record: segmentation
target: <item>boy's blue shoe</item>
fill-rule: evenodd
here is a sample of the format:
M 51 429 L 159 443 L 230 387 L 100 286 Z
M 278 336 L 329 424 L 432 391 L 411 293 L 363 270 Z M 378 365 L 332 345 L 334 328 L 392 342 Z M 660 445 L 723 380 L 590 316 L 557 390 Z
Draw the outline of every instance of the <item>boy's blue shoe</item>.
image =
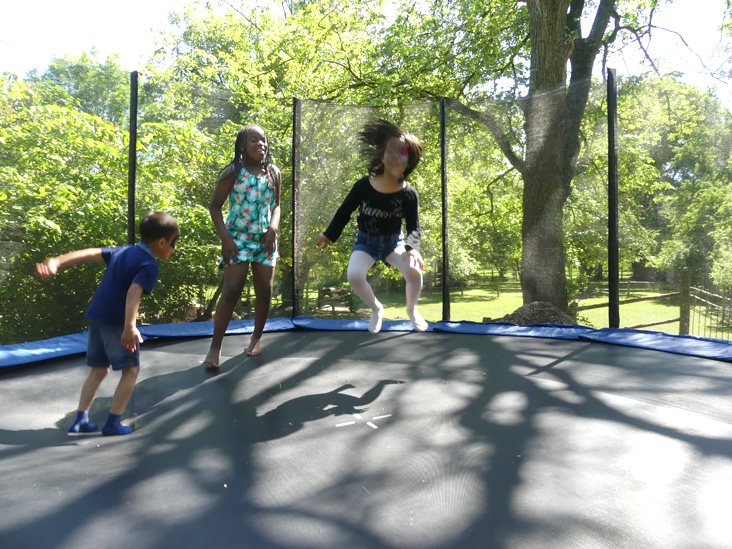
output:
M 122 416 L 110 413 L 106 422 L 102 429 L 102 434 L 109 436 L 125 435 L 130 434 L 133 430 L 131 427 L 123 425 L 120 422 L 121 417 Z
M 97 429 L 97 424 L 89 421 L 89 413 L 87 409 L 83 411 L 77 411 L 75 419 L 68 431 L 70 435 L 93 432 Z

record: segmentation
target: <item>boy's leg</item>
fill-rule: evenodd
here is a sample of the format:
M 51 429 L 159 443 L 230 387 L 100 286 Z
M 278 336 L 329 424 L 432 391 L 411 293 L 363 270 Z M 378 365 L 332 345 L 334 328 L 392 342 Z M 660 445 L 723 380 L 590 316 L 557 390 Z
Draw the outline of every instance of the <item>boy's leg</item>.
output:
M 218 303 L 215 315 L 213 335 L 209 351 L 204 360 L 204 366 L 208 369 L 215 369 L 219 367 L 221 348 L 226 331 L 236 305 L 240 299 L 249 269 L 249 263 L 245 262 L 224 267 L 224 283 L 221 296 Z
M 132 395 L 139 372 L 139 366 L 124 368 L 121 372 L 121 377 L 114 395 L 109 415 L 107 421 L 102 429 L 103 435 L 118 435 L 129 434 L 133 429 L 120 423 L 120 419 Z
M 347 274 L 349 283 L 356 294 L 372 311 L 372 313 L 368 328 L 371 333 L 378 333 L 381 329 L 383 314 L 383 306 L 377 299 L 372 288 L 367 280 L 367 274 L 371 267 L 375 264 L 375 260 L 368 253 L 358 250 L 354 250 L 350 257 Z
M 129 367 L 121 370 L 121 377 L 114 394 L 111 407 L 110 412 L 117 415 L 121 415 L 124 411 L 133 393 L 139 372 L 139 366 L 135 367 Z
M 257 262 L 252 262 L 252 279 L 255 295 L 255 325 L 246 354 L 252 356 L 260 354 L 260 344 L 261 338 L 266 322 L 270 310 L 272 290 L 275 270 L 273 266 L 264 265 Z
M 429 326 L 417 311 L 417 303 L 422 290 L 423 282 L 422 272 L 413 257 L 407 256 L 405 248 L 399 248 L 390 254 L 387 258 L 387 262 L 391 265 L 397 267 L 403 276 L 406 282 L 406 309 L 410 320 L 416 330 L 421 332 L 427 330 Z
M 89 421 L 89 411 L 101 382 L 108 372 L 108 368 L 104 367 L 90 367 L 90 372 L 82 387 L 77 414 L 72 424 L 69 429 L 69 433 L 78 433 L 91 432 L 97 429 L 97 424 Z
M 102 381 L 106 376 L 109 370 L 109 367 L 90 367 L 90 372 L 82 387 L 78 409 L 80 411 L 88 411 L 93 403 L 96 393 Z

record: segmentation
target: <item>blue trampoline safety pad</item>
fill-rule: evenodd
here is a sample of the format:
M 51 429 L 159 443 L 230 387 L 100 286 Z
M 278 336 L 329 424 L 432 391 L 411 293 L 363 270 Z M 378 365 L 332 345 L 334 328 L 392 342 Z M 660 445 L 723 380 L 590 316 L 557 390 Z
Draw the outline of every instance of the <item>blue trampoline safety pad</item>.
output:
M 149 325 L 145 325 L 139 326 L 139 330 L 144 336 L 151 337 L 172 338 L 195 337 L 200 337 L 213 336 L 214 321 L 204 321 L 202 322 L 180 323 Z M 229 324 L 226 333 L 228 335 L 252 333 L 254 328 L 254 320 L 232 320 Z M 264 331 L 269 332 L 291 330 L 295 328 L 293 321 L 288 318 L 272 318 L 267 320 Z
M 676 335 L 659 332 L 629 329 L 612 329 L 606 328 L 582 334 L 581 339 L 586 340 L 668 352 L 685 355 L 724 361 L 732 361 L 732 344 L 727 341 L 709 338 L 703 338 L 694 336 Z
M 0 346 L 0 368 L 37 362 L 48 359 L 82 353 L 86 352 L 87 338 L 87 332 L 57 337 L 39 341 L 19 344 Z
M 455 322 L 442 322 L 435 323 L 434 330 L 441 332 L 487 335 L 501 335 L 576 340 L 583 334 L 595 332 L 593 328 L 581 326 L 572 326 L 552 324 L 518 325 L 507 323 L 480 323 L 467 321 Z
M 298 328 L 317 330 L 340 331 L 363 331 L 368 330 L 368 320 L 346 320 L 324 319 L 311 317 L 299 316 L 292 319 L 293 324 Z M 382 322 L 382 327 L 381 331 L 388 332 L 392 332 L 415 331 L 410 321 L 406 320 L 389 321 L 387 320 Z M 434 323 L 428 323 L 430 327 L 427 331 L 433 331 Z
M 527 326 L 504 323 L 442 322 L 429 323 L 429 332 L 526 337 L 590 341 L 627 346 L 724 361 L 732 362 L 732 344 L 722 340 L 689 336 L 679 336 L 658 332 L 628 329 L 596 329 L 583 326 L 570 326 L 551 324 L 540 324 Z M 85 352 L 87 336 L 85 332 L 40 341 L 13 345 L 0 346 L 0 368 L 22 365 Z M 369 320 L 336 320 L 300 316 L 293 318 L 273 318 L 268 320 L 264 332 L 271 332 L 303 329 L 329 331 L 367 331 Z M 167 338 L 210 337 L 213 333 L 213 322 L 181 323 L 138 326 L 143 338 Z M 252 333 L 254 324 L 253 320 L 232 320 L 227 330 L 227 335 Z M 410 332 L 415 330 L 408 320 L 398 321 L 384 321 L 382 327 L 383 332 Z
M 87 332 L 83 332 L 40 341 L 10 345 L 0 346 L 0 368 L 15 366 L 71 355 L 85 353 L 87 341 Z M 137 327 L 145 340 L 153 337 L 161 338 L 207 337 L 213 335 L 213 321 L 207 322 L 179 323 L 152 325 L 141 325 Z M 227 335 L 253 333 L 254 320 L 232 320 L 227 329 Z M 273 318 L 268 320 L 265 326 L 265 332 L 292 330 L 294 326 L 290 318 Z

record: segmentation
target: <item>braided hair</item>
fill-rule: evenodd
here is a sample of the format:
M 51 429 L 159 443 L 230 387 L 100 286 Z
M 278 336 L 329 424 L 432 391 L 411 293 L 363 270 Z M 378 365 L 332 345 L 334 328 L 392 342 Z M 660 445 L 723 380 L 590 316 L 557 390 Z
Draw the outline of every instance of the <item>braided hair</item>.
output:
M 250 124 L 243 127 L 237 134 L 235 142 L 235 149 L 234 158 L 230 164 L 233 165 L 237 173 L 243 168 L 245 164 L 256 165 L 258 162 L 249 157 L 247 151 L 248 135 L 254 128 L 263 129 L 259 126 L 254 124 Z M 265 171 L 267 178 L 269 187 L 273 188 L 274 171 L 272 170 L 269 140 L 267 138 L 267 151 L 265 157 L 261 163 Z

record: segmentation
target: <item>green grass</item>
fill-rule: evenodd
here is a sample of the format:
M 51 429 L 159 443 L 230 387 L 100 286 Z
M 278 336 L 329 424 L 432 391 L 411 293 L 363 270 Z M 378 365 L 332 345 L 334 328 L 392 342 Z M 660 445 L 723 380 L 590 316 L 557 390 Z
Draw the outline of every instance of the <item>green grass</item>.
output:
M 647 301 L 620 305 L 620 328 L 628 328 L 650 323 L 679 318 L 679 302 L 677 298 L 672 298 L 656 301 Z M 578 323 L 597 328 L 603 328 L 609 326 L 609 308 L 603 308 L 579 311 L 578 316 Z M 673 334 L 678 334 L 679 322 L 643 328 L 652 331 L 660 331 Z M 633 292 L 629 296 L 625 293 L 621 295 L 620 302 L 624 299 L 654 295 L 660 293 L 655 291 L 639 291 Z M 607 303 L 608 299 L 606 294 L 588 299 L 582 300 L 580 305 L 588 305 L 598 303 Z
M 463 320 L 481 322 L 486 318 L 497 320 L 521 307 L 523 303 L 519 282 L 503 282 L 500 287 L 500 296 L 494 283 L 482 283 L 463 288 L 456 288 L 451 291 L 450 317 L 454 322 Z M 677 298 L 620 305 L 620 328 L 627 328 L 679 318 L 679 298 Z M 385 307 L 385 320 L 407 320 L 404 292 L 400 290 L 377 288 L 375 293 Z M 310 309 L 302 314 L 327 318 L 350 318 L 369 319 L 370 311 L 356 298 L 359 308 L 355 313 L 349 311 L 341 303 L 333 313 L 329 305 L 316 311 L 313 306 L 318 293 L 311 292 Z M 419 311 L 426 320 L 433 322 L 442 320 L 442 292 L 440 288 L 425 288 L 419 302 Z M 609 308 L 603 308 L 579 311 L 576 323 L 600 329 L 609 326 Z M 667 288 L 650 286 L 646 289 L 628 292 L 626 288 L 621 288 L 620 300 L 672 292 Z M 692 318 L 691 334 L 726 339 L 729 332 L 715 326 L 709 327 L 695 326 Z M 645 330 L 679 334 L 679 321 L 641 328 Z M 581 305 L 608 303 L 607 293 L 598 293 L 581 301 Z
M 485 317 L 497 321 L 523 305 L 522 293 L 518 281 L 503 281 L 498 288 L 495 282 L 482 282 L 468 286 L 451 288 L 450 319 L 454 321 L 467 321 L 482 322 Z M 627 328 L 679 318 L 679 298 L 677 298 L 620 305 L 620 328 Z M 336 310 L 332 311 L 328 299 L 325 306 L 316 310 L 317 290 L 311 290 L 308 294 L 307 306 L 301 301 L 301 314 L 324 318 L 351 319 L 369 319 L 370 312 L 357 297 L 353 296 L 358 309 L 354 312 L 350 311 L 345 302 L 336 302 Z M 400 289 L 375 288 L 376 296 L 385 306 L 385 320 L 407 320 L 404 291 Z M 442 289 L 437 287 L 424 289 L 419 302 L 419 311 L 427 321 L 436 322 L 442 320 Z M 579 311 L 575 323 L 599 329 L 609 326 L 609 308 L 603 308 Z M 692 317 L 691 335 L 729 339 L 732 335 L 732 328 L 728 326 L 702 325 Z M 644 285 L 641 290 L 634 287 L 630 292 L 626 285 L 621 283 L 620 300 L 671 292 L 675 290 L 659 285 Z M 646 330 L 678 334 L 679 322 L 675 322 L 642 328 Z M 607 291 L 597 293 L 581 301 L 580 305 L 608 303 Z M 282 307 L 281 301 L 277 297 L 272 304 L 274 314 L 289 314 Z

